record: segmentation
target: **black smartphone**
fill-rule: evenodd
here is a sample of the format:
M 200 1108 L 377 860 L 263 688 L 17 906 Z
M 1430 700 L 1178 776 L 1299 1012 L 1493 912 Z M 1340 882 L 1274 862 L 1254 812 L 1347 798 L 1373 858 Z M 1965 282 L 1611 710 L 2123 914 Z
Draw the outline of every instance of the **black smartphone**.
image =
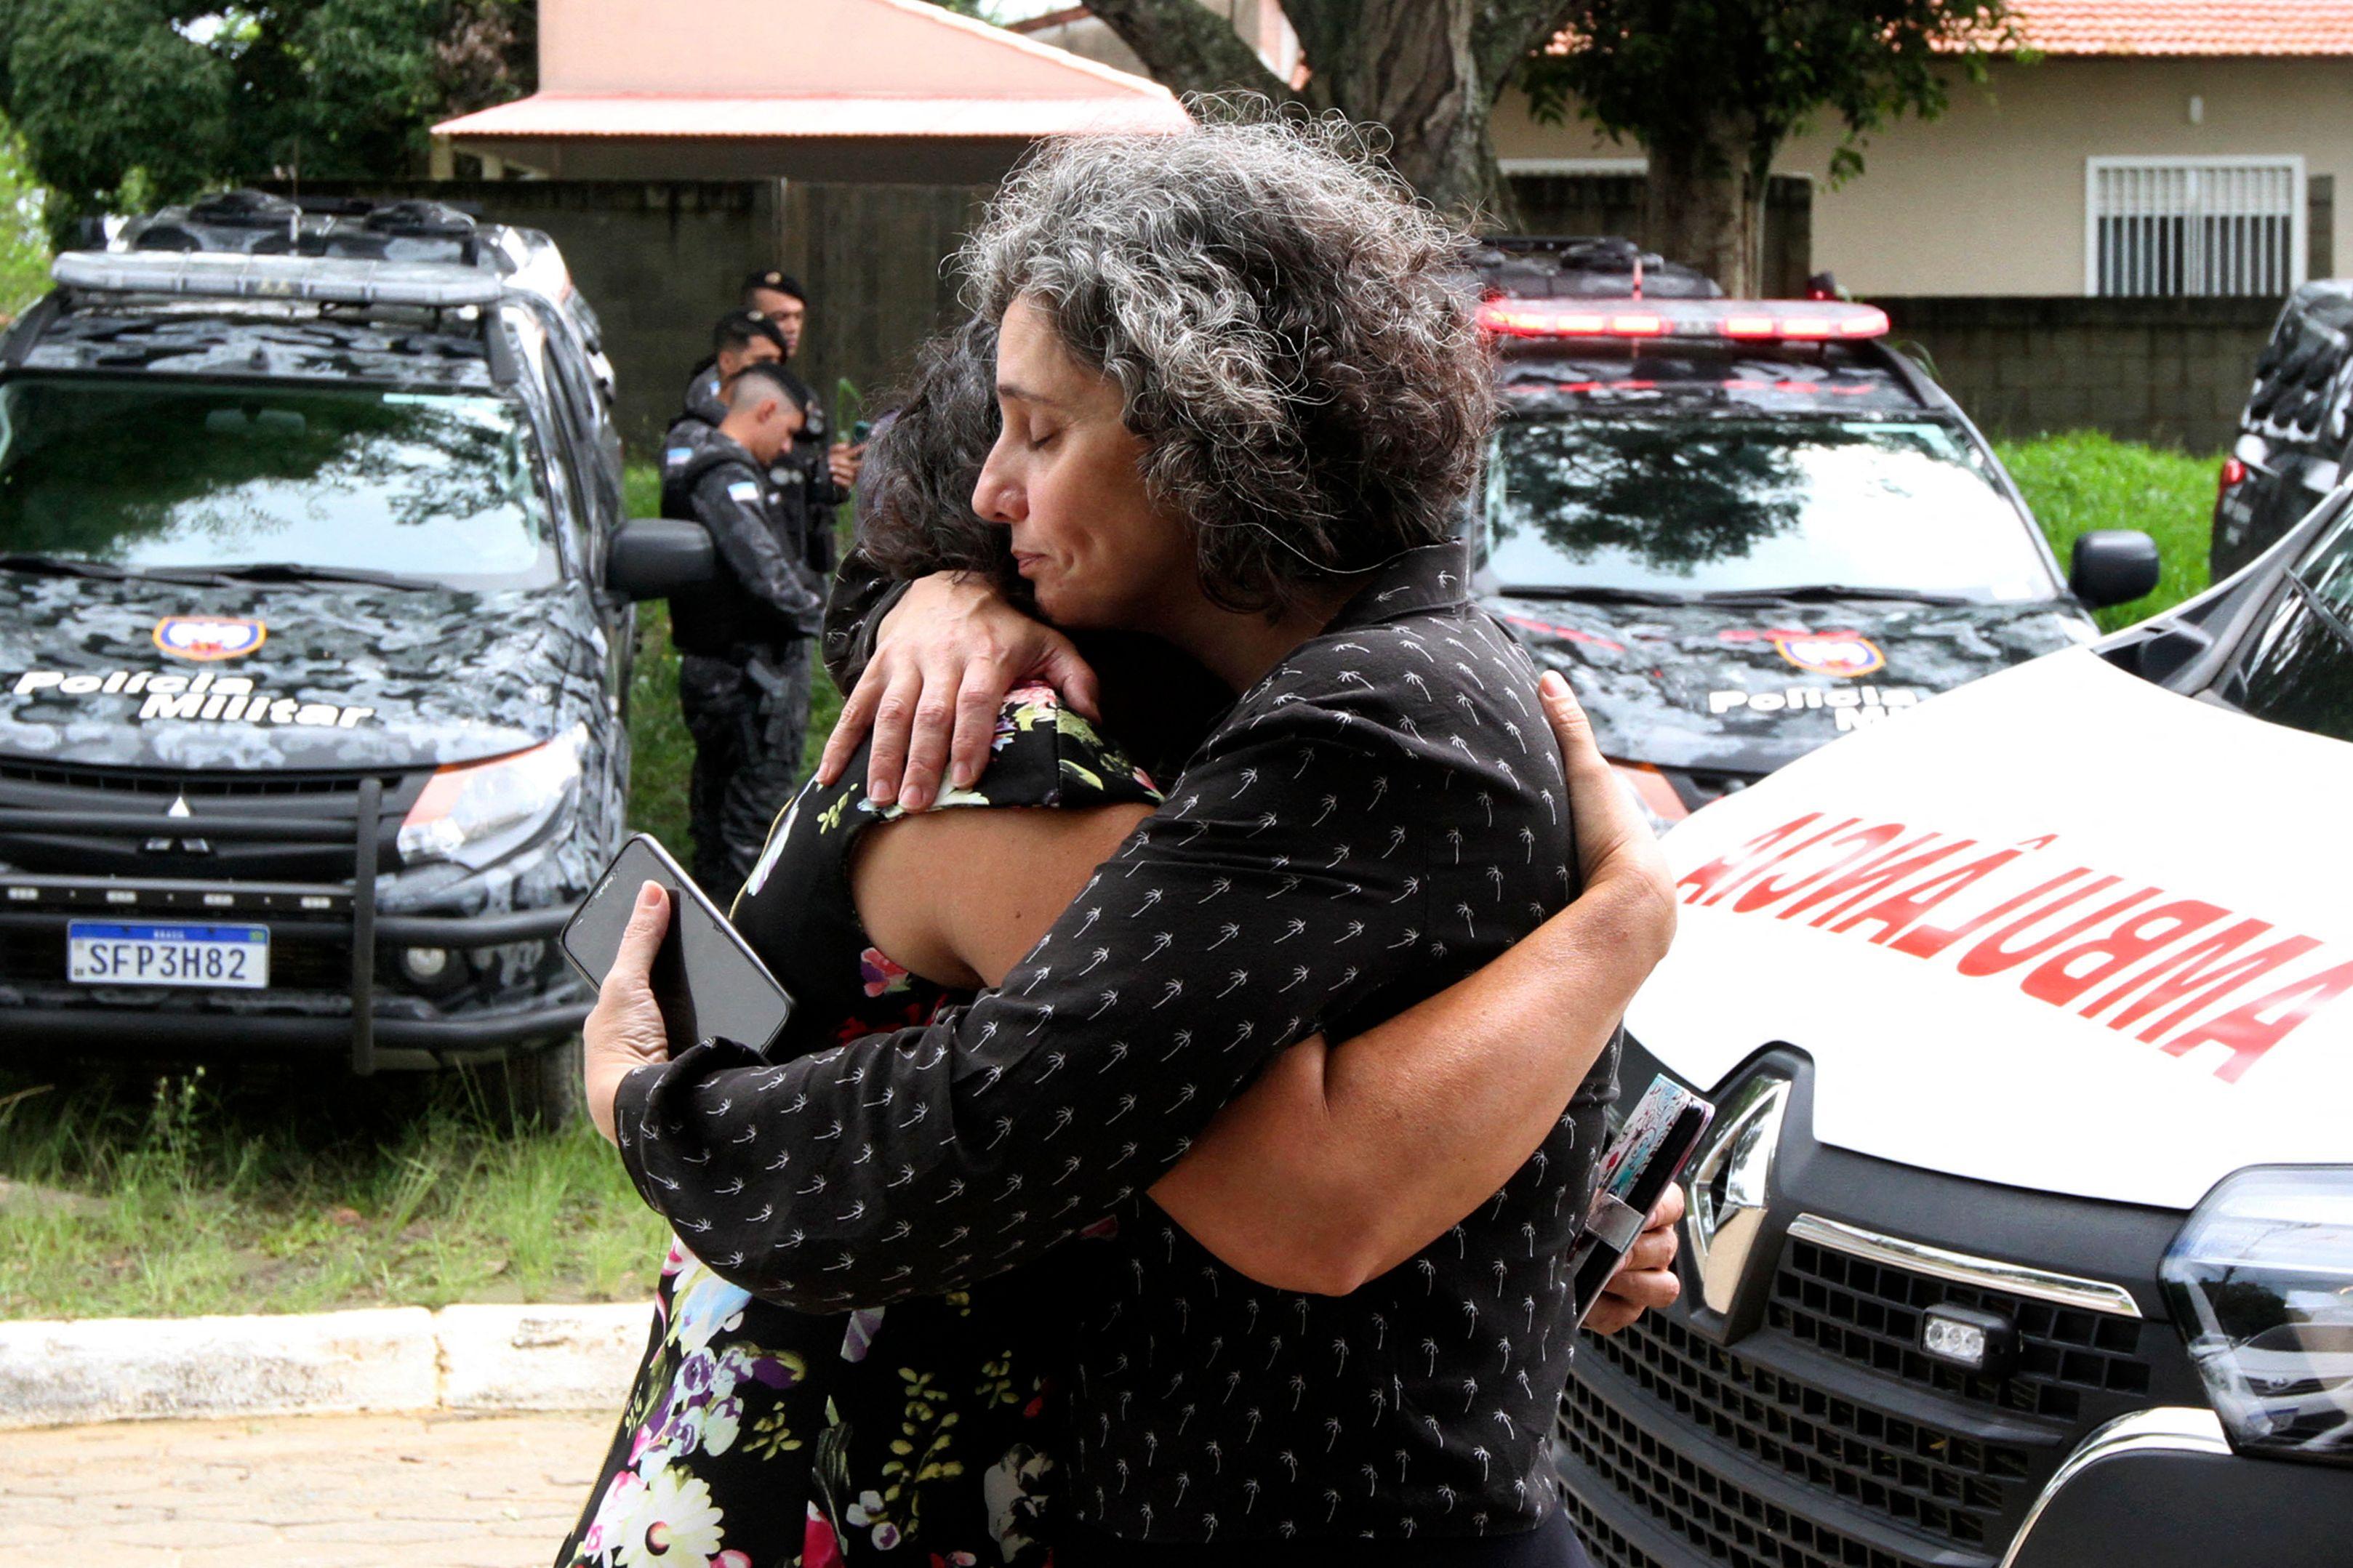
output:
M 651 982 L 675 1053 L 703 1040 L 723 1037 L 763 1051 L 781 1029 L 793 1010 L 792 999 L 732 924 L 655 838 L 640 833 L 628 840 L 560 934 L 564 955 L 594 985 L 600 985 L 611 965 L 644 882 L 656 882 L 670 894 L 671 922 L 652 967 Z

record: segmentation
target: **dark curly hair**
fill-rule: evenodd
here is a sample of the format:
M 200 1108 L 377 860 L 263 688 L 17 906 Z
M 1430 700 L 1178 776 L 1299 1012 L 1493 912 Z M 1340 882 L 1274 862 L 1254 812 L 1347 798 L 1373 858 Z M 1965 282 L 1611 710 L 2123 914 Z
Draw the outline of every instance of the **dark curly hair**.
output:
M 966 571 L 985 575 L 1008 596 L 1027 605 L 1029 585 L 1013 570 L 1008 531 L 981 520 L 971 504 L 979 472 L 1000 431 L 1001 419 L 995 394 L 996 326 L 976 317 L 920 346 L 896 409 L 883 420 L 870 439 L 859 486 L 858 542 L 860 552 L 887 577 L 905 581 L 939 570 Z
M 1411 195 L 1345 119 L 1278 112 L 1261 101 L 1196 100 L 1208 121 L 1180 136 L 1094 135 L 1052 142 L 1014 173 L 962 251 L 969 303 L 993 321 L 1018 297 L 1038 301 L 1074 355 L 1121 386 L 1126 426 L 1146 442 L 1144 479 L 1154 500 L 1190 523 L 1203 590 L 1229 610 L 1281 612 L 1336 575 L 1366 571 L 1405 549 L 1453 537 L 1476 479 L 1493 412 L 1491 368 L 1473 323 L 1474 300 L 1460 261 L 1464 238 Z

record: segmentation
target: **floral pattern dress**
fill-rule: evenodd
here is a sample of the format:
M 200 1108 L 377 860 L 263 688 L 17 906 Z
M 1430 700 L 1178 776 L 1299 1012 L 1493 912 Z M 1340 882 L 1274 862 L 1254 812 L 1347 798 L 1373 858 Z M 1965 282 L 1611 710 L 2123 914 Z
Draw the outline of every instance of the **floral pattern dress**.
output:
M 1058 1318 L 1052 1259 L 965 1290 L 839 1315 L 805 1314 L 756 1298 L 708 1269 L 685 1238 L 674 1241 L 661 1268 L 652 1332 L 618 1429 L 580 1521 L 555 1561 L 561 1568 L 844 1568 L 849 1563 L 945 1568 L 1050 1563 L 1054 1413 L 1050 1367 Z M 850 895 L 849 860 L 860 833 L 902 813 L 865 798 L 863 753 L 831 789 L 807 784 L 779 818 L 732 917 L 796 1000 L 795 1015 L 767 1054 L 780 1061 L 880 1030 L 923 1023 L 969 996 L 913 975 L 866 936 Z M 1047 688 L 1017 689 L 1001 710 L 989 764 L 973 789 L 944 791 L 939 808 L 1157 804 L 1153 783 Z

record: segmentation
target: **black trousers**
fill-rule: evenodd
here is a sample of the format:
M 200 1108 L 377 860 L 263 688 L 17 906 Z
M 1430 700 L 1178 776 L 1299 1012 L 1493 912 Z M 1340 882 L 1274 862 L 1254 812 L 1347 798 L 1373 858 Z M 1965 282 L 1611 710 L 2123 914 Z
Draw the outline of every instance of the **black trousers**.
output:
M 681 712 L 696 749 L 689 789 L 694 880 L 722 909 L 726 909 L 754 866 L 776 818 L 788 805 L 798 784 L 810 703 L 812 666 L 808 640 L 801 639 L 777 647 L 737 648 L 730 658 L 682 655 L 679 671 Z

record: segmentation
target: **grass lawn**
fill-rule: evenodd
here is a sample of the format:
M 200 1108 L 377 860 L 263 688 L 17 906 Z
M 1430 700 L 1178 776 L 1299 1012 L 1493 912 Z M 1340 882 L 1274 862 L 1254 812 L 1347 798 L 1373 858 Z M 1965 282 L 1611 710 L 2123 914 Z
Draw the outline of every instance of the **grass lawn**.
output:
M 633 1299 L 649 1295 L 665 1232 L 629 1189 L 616 1159 L 589 1129 L 515 1133 L 489 1110 L 478 1086 L 459 1077 L 379 1079 L 364 1093 L 333 1079 L 322 1084 L 202 1076 L 75 1076 L 20 1070 L 0 1077 L 0 1316 L 17 1318 L 308 1310 L 351 1305 Z M 2168 565 L 2158 595 L 2101 616 L 2105 626 L 2126 625 L 2203 587 L 2214 461 L 2078 434 L 2003 445 L 2000 449 L 2064 563 L 2074 535 L 2093 528 L 2137 527 L 2156 535 Z M 676 665 L 661 605 L 643 609 L 629 718 L 635 751 L 631 820 L 682 852 L 686 845 L 683 790 L 691 751 L 675 706 Z M 807 755 L 813 763 L 839 698 L 820 673 Z M 641 467 L 629 475 L 633 512 L 653 513 L 654 473 Z
M 2163 573 L 2158 590 L 2147 599 L 2097 612 L 2102 629 L 2115 631 L 2193 595 L 2207 587 L 2209 539 L 2220 455 L 2203 456 L 2117 441 L 2098 433 L 2078 432 L 2026 441 L 1996 443 L 1999 456 L 2018 483 L 2065 570 L 2075 537 L 2100 529 L 2137 528 L 2153 535 L 2162 557 Z

